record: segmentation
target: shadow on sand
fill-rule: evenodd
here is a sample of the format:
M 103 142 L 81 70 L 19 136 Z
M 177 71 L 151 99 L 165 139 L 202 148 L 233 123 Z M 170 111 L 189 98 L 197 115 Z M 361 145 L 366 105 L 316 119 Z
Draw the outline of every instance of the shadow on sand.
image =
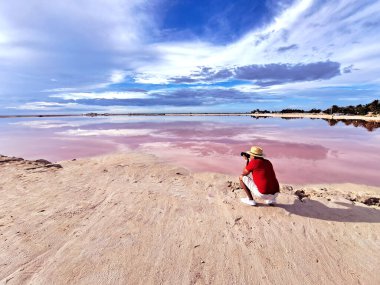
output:
M 277 204 L 277 207 L 282 208 L 289 212 L 289 213 L 301 216 L 329 221 L 343 222 L 364 223 L 380 223 L 380 211 L 379 209 L 356 205 L 351 203 L 335 202 L 340 208 L 331 208 L 324 204 L 318 201 L 314 200 L 306 200 L 303 202 L 297 200 L 292 204 Z

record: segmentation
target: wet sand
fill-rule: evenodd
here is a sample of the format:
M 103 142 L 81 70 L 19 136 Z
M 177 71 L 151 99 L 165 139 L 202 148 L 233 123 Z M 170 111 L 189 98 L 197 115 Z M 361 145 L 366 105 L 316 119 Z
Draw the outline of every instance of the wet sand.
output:
M 318 185 L 282 185 L 277 207 L 268 207 L 259 202 L 259 207 L 246 206 L 238 200 L 245 195 L 236 182 L 236 177 L 214 173 L 193 173 L 186 169 L 159 161 L 156 157 L 138 153 L 116 153 L 109 155 L 61 162 L 54 164 L 44 161 L 28 161 L 1 156 L 0 161 L 0 241 L 0 284 L 380 284 L 380 278 L 377 271 L 380 260 L 378 253 L 380 228 L 379 188 L 352 184 Z

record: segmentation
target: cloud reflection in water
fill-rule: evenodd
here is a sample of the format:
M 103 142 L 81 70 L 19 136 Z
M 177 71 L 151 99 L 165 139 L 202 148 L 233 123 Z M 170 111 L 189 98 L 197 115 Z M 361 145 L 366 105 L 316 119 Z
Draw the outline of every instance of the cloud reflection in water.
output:
M 256 120 L 249 117 L 150 117 L 117 117 L 115 118 L 83 118 L 31 120 L 21 119 L 6 119 L 0 126 L 7 139 L 0 139 L 0 144 L 3 154 L 21 156 L 27 158 L 44 158 L 56 161 L 120 151 L 141 151 L 155 155 L 164 160 L 178 164 L 196 171 L 213 171 L 239 175 L 245 163 L 239 154 L 254 145 L 262 146 L 267 156 L 273 163 L 279 179 L 281 183 L 335 183 L 348 182 L 379 186 L 378 169 L 380 138 L 375 131 L 371 132 L 343 124 L 328 126 L 324 120 L 283 120 L 275 118 Z

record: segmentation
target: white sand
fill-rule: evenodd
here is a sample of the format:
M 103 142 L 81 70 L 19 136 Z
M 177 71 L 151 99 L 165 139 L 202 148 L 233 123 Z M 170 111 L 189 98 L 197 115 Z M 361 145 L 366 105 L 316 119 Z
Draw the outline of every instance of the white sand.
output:
M 159 162 L 156 158 L 141 154 L 129 153 L 62 162 L 63 169 L 40 167 L 31 170 L 35 165 L 27 161 L 0 163 L 0 284 L 380 284 L 378 270 L 380 263 L 380 208 L 349 201 L 343 197 L 378 197 L 379 188 L 351 185 L 335 185 L 330 192 L 329 185 L 302 186 L 312 197 L 301 202 L 292 194 L 299 186 L 280 194 L 277 207 L 250 207 L 240 203 L 239 198 L 244 196 L 234 183 L 227 182 L 237 178 L 213 173 L 191 173 L 185 169 Z

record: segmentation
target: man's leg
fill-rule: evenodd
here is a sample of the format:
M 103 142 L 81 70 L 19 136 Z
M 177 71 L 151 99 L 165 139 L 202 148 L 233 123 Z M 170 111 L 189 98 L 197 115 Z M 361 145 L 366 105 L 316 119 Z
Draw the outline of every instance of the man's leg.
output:
M 254 200 L 250 190 L 248 188 L 243 181 L 243 176 L 242 174 L 239 178 L 241 188 L 244 190 L 247 195 L 250 201 L 251 199 L 252 201 Z
M 276 200 L 278 195 L 278 193 L 277 193 L 273 195 L 262 195 L 264 196 L 263 199 L 264 199 L 266 204 L 272 206 L 274 206 L 276 204 Z
M 274 194 L 276 195 L 268 194 L 263 194 L 258 191 L 257 187 L 250 187 L 252 195 L 261 199 L 265 201 L 265 204 L 273 206 L 276 202 L 276 200 L 278 193 Z

